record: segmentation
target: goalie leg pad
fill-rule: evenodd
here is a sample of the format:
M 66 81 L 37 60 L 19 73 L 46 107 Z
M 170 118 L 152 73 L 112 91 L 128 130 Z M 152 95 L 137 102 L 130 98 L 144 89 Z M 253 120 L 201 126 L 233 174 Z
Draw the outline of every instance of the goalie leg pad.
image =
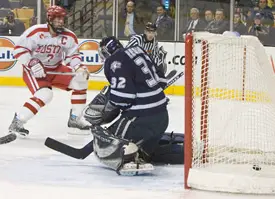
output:
M 118 173 L 116 174 L 130 176 L 143 174 L 151 172 L 154 168 L 151 164 L 147 163 L 143 163 L 139 161 L 138 156 L 138 149 L 137 145 L 133 143 L 123 139 L 118 138 L 112 135 L 105 129 L 99 126 L 96 126 L 91 129 L 94 136 L 94 151 L 97 158 L 104 164 Z
M 171 132 L 173 133 L 166 133 L 164 134 L 159 142 L 159 145 L 155 150 L 151 157 L 151 161 L 154 163 L 161 164 L 183 164 L 184 162 L 184 144 L 183 146 L 184 140 L 184 134 L 176 133 Z
M 129 145 L 130 142 L 126 140 L 120 139 L 112 135 L 105 129 L 99 126 L 92 126 L 91 130 L 94 136 L 94 150 L 95 154 L 102 163 L 115 170 L 119 169 L 123 164 L 124 160 L 124 154 L 128 160 L 130 159 L 134 159 L 137 153 L 137 146 L 136 148 L 131 144 Z

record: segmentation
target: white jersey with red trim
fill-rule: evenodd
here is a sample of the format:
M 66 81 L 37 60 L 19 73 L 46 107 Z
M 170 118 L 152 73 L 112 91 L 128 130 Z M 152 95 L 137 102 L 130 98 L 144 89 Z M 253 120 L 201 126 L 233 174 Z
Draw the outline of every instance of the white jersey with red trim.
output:
M 76 36 L 71 30 L 65 29 L 63 33 L 53 36 L 50 34 L 48 24 L 38 24 L 40 25 L 35 25 L 26 30 L 20 37 L 14 48 L 13 56 L 18 59 L 21 64 L 27 65 L 29 61 L 33 58 L 38 58 L 43 64 L 47 68 L 55 68 L 63 62 L 73 68 L 81 63 L 81 58 L 78 49 L 78 41 Z

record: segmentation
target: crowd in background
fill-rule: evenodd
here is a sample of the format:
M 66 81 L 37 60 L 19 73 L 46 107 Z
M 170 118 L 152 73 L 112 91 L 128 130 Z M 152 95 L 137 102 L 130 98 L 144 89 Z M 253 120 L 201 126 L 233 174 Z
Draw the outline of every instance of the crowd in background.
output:
M 234 13 L 233 26 L 233 30 L 237 32 L 241 35 L 253 35 L 258 37 L 261 42 L 265 45 L 271 46 L 275 46 L 275 42 L 274 38 L 275 34 L 275 25 L 274 21 L 275 11 L 274 0 L 271 5 L 268 4 L 268 0 L 260 0 L 257 2 L 253 2 L 256 4 L 251 4 L 250 3 L 251 7 L 245 6 L 240 2 L 236 2 Z M 194 31 L 208 31 L 208 32 L 221 34 L 225 31 L 229 30 L 230 26 L 228 17 L 223 9 L 219 8 L 214 11 L 210 9 L 205 9 L 201 15 L 199 10 L 196 8 L 192 8 L 190 11 L 190 19 L 183 30 L 183 34 L 193 30 Z M 250 2 L 247 0 L 246 4 Z
M 179 18 L 179 23 L 177 23 L 176 14 L 175 0 L 171 0 L 168 6 L 163 4 L 163 0 L 118 0 L 121 4 L 117 19 L 117 36 L 122 39 L 127 39 L 133 35 L 143 33 L 145 24 L 150 21 L 156 24 L 157 28 L 157 39 L 167 41 L 184 40 L 186 33 L 193 31 L 206 31 L 221 34 L 225 31 L 229 30 L 230 26 L 229 16 L 230 10 L 230 0 L 188 0 L 180 1 Z M 234 15 L 233 26 L 235 31 L 242 35 L 252 35 L 257 36 L 264 45 L 271 46 L 275 46 L 275 25 L 274 21 L 275 15 L 275 0 L 236 0 L 234 7 Z M 7 35 L 16 36 L 21 35 L 25 29 L 37 23 L 37 4 L 35 0 L 0 0 L 0 35 Z M 69 13 L 74 11 L 75 0 L 56 0 L 56 4 L 65 7 Z M 27 20 L 18 17 L 18 8 L 24 8 L 33 10 L 33 15 Z M 108 36 L 112 34 L 112 20 L 109 20 L 109 23 L 104 23 L 104 30 Z M 41 7 L 41 14 L 45 15 L 50 0 L 43 0 Z M 180 27 L 178 29 L 180 37 L 176 40 L 175 33 L 176 27 Z M 46 23 L 46 18 L 42 17 L 41 23 Z M 94 34 L 94 37 L 101 37 L 101 35 Z M 3 10 L 7 10 L 6 14 L 3 15 Z

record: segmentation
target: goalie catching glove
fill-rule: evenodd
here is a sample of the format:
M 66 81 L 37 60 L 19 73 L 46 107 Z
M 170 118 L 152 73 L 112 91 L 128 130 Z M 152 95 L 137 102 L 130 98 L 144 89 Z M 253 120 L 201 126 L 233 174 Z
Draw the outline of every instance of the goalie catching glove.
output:
M 29 70 L 32 75 L 36 78 L 45 78 L 46 76 L 46 75 L 43 64 L 42 63 L 39 59 L 35 58 L 32 58 L 28 63 L 26 66 L 23 66 L 28 70 Z
M 100 125 L 108 123 L 113 121 L 120 113 L 120 109 L 112 105 L 109 100 L 110 91 L 110 87 L 109 86 L 105 86 L 100 92 L 89 104 L 85 109 L 84 112 L 84 116 L 87 121 L 94 125 Z

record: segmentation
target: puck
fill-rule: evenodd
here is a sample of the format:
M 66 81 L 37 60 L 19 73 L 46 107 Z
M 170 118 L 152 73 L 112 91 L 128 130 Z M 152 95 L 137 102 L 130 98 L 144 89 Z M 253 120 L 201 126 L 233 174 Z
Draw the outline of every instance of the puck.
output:
M 262 168 L 258 165 L 253 165 L 253 169 L 257 171 L 260 171 L 261 169 Z

